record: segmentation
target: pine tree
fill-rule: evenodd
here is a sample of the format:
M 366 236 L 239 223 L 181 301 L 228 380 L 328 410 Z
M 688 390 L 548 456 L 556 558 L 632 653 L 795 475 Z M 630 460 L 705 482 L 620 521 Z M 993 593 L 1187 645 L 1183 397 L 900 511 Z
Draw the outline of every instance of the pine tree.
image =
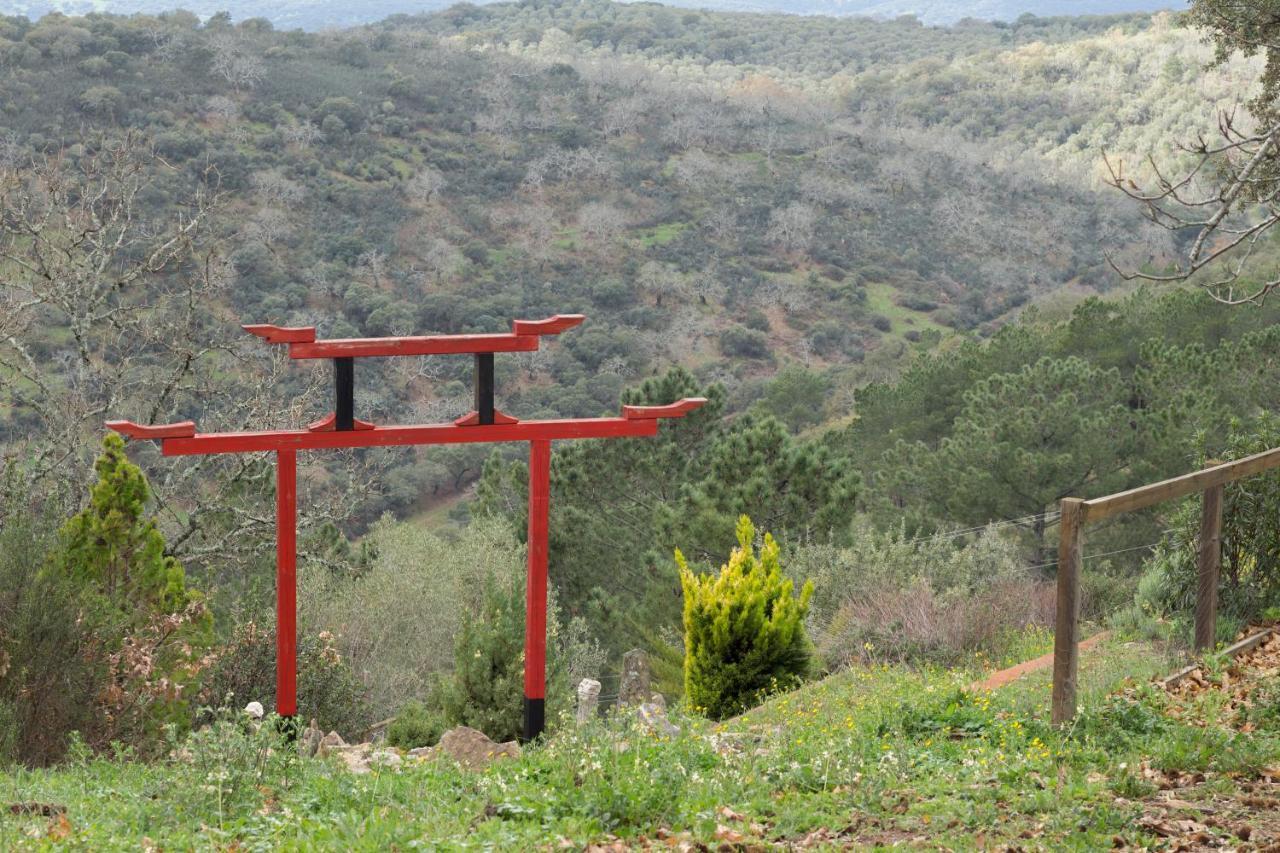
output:
M 482 731 L 497 742 L 513 739 L 521 733 L 523 682 L 523 596 L 516 579 L 498 579 L 490 576 L 487 581 L 483 605 L 480 613 L 466 619 L 456 641 L 453 671 L 439 683 L 432 698 L 450 724 L 463 724 Z
M 143 472 L 126 458 L 122 437 L 111 433 L 103 439 L 103 452 L 94 464 L 98 479 L 92 488 L 89 505 L 70 519 L 63 527 L 59 563 L 69 575 L 94 586 L 116 606 L 144 617 L 151 614 L 178 612 L 191 601 L 182 567 L 174 557 L 165 554 L 165 543 L 153 520 L 146 517 L 146 506 L 152 494 Z
M 490 574 L 485 581 L 484 599 L 479 612 L 465 617 L 455 644 L 453 669 L 437 683 L 428 703 L 431 711 L 440 713 L 449 725 L 468 725 L 499 741 L 515 739 L 522 734 L 525 618 L 525 590 L 523 574 Z M 564 662 L 566 655 L 561 642 L 563 636 L 557 608 L 553 599 L 549 604 L 547 621 L 546 710 L 548 725 L 554 725 L 561 712 L 567 709 L 570 691 Z
M 64 524 L 47 571 L 60 575 L 77 588 L 77 596 L 82 605 L 80 618 L 92 627 L 92 656 L 102 665 L 102 682 L 94 699 L 96 719 L 86 734 L 95 747 L 117 740 L 149 748 L 159 743 L 157 734 L 165 724 L 186 725 L 190 719 L 189 700 L 201 677 L 202 650 L 212 642 L 212 619 L 199 593 L 187 588 L 181 564 L 166 552 L 163 538 L 146 509 L 152 493 L 143 472 L 125 456 L 123 439 L 112 433 L 103 440 L 103 451 L 94 464 L 98 479 L 91 489 L 89 504 Z
M 746 515 L 740 517 L 737 528 L 738 546 L 717 575 L 700 576 L 690 570 L 682 553 L 675 551 L 684 594 L 685 660 L 685 695 L 690 706 L 712 718 L 721 719 L 742 712 L 767 693 L 796 685 L 811 671 L 811 646 L 802 625 L 814 587 L 807 581 L 796 598 L 792 581 L 783 575 L 779 560 L 779 546 L 767 532 L 757 555 L 754 545 L 755 527 Z
M 734 521 L 744 515 L 757 519 L 787 542 L 806 535 L 843 537 L 852 518 L 860 479 L 849 459 L 837 456 L 821 444 L 803 442 L 793 437 L 779 421 L 770 415 L 746 414 L 720 433 L 704 452 L 706 471 L 700 480 L 685 489 L 683 505 L 669 527 L 669 540 L 685 544 L 700 558 L 710 560 L 733 544 L 735 533 Z

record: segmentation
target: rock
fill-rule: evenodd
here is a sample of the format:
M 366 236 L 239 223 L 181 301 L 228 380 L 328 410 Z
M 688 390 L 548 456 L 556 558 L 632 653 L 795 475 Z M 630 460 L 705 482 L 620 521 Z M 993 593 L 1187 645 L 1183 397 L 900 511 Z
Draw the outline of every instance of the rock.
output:
M 318 744 L 317 753 L 322 756 L 327 755 L 348 745 L 345 742 L 336 731 L 331 731 L 321 739 Z
M 430 759 L 436 757 L 439 751 L 437 746 L 425 746 L 409 749 L 408 756 L 422 760 Z
M 601 682 L 591 679 L 583 679 L 578 686 L 577 691 L 578 702 L 576 712 L 576 721 L 579 726 L 594 719 L 597 714 L 598 700 L 601 689 Z
M 253 719 L 258 720 L 263 719 L 265 713 L 263 705 L 259 702 L 255 701 L 251 701 L 244 707 L 244 713 Z
M 358 774 L 362 774 L 370 772 L 369 762 L 364 750 L 358 748 L 346 747 L 338 750 L 334 753 L 343 761 L 350 772 Z
M 520 746 L 514 741 L 495 743 L 482 732 L 466 726 L 459 726 L 444 733 L 438 745 L 438 750 L 458 762 L 461 766 L 471 769 L 480 769 L 500 758 L 518 758 L 521 753 Z
M 709 745 L 721 756 L 730 756 L 738 754 L 743 751 L 743 746 L 735 736 L 723 733 L 712 733 L 708 738 Z
M 651 692 L 651 671 L 646 652 L 640 649 L 634 649 L 625 653 L 623 660 L 623 668 L 617 703 L 622 706 L 636 705 L 646 702 Z
M 665 697 L 660 693 L 653 693 L 650 699 L 650 703 L 660 708 L 665 713 L 667 707 Z
M 680 733 L 680 729 L 668 720 L 666 716 L 665 708 L 651 702 L 647 702 L 640 705 L 636 712 L 641 722 L 650 732 L 669 737 L 674 737 Z
M 379 749 L 370 755 L 367 762 L 370 767 L 396 768 L 401 766 L 403 762 L 402 758 L 394 749 Z
M 370 772 L 372 765 L 381 763 L 386 767 L 397 763 L 384 757 L 375 758 L 373 743 L 366 742 L 358 744 L 346 744 L 326 746 L 321 748 L 320 755 L 339 758 L 350 772 L 361 774 Z M 384 752 L 394 752 L 392 749 Z M 398 753 L 395 758 L 400 759 Z
M 299 754 L 307 758 L 315 756 L 323 739 L 323 732 L 318 726 L 317 721 L 313 718 L 306 729 L 300 735 L 297 742 Z

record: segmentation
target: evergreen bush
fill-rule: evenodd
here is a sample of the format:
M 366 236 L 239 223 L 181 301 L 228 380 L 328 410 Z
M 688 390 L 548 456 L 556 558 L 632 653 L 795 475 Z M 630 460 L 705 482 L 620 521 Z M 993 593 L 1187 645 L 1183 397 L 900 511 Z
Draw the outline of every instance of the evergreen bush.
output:
M 387 741 L 389 745 L 407 750 L 436 744 L 447 727 L 447 722 L 440 712 L 429 708 L 421 702 L 410 702 L 402 708 L 387 730 Z
M 779 547 L 771 535 L 766 533 L 758 553 L 754 547 L 755 529 L 748 516 L 742 515 L 737 526 L 738 546 L 717 575 L 695 575 L 678 549 L 675 554 L 684 594 L 685 662 L 685 696 L 692 708 L 716 720 L 742 712 L 767 693 L 796 686 L 811 670 L 812 648 L 803 626 L 813 588 L 806 580 L 798 596 L 793 595 L 793 582 L 784 576 L 779 562 Z
M 145 754 L 160 750 L 163 726 L 173 722 L 181 730 L 189 720 L 190 701 L 200 678 L 213 627 L 200 593 L 186 587 L 182 566 L 165 552 L 165 542 L 146 510 L 151 494 L 144 474 L 125 457 L 123 439 L 113 434 L 105 438 L 88 504 L 59 527 L 63 502 L 25 493 L 11 468 L 6 477 L 0 509 L 0 704 L 9 710 L 0 714 L 2 759 L 38 766 L 58 761 L 66 751 L 69 733 L 79 731 L 88 747 L 104 750 L 117 742 Z
M 491 576 L 485 582 L 483 602 L 478 613 L 464 622 L 455 645 L 453 670 L 437 684 L 432 696 L 433 704 L 451 724 L 469 726 L 483 732 L 495 741 L 514 740 L 522 730 L 524 607 L 523 586 L 516 577 Z
M 1268 471 L 1226 485 L 1223 492 L 1222 523 L 1222 558 L 1219 591 L 1220 614 L 1247 620 L 1280 603 L 1280 530 L 1275 521 L 1280 512 L 1280 472 Z M 1135 597 L 1137 608 L 1146 615 L 1184 619 L 1193 615 L 1199 574 L 1197 565 L 1201 496 L 1192 494 L 1172 512 L 1173 523 L 1147 565 Z M 1216 455 L 1228 462 L 1280 446 L 1280 417 L 1265 412 L 1252 419 L 1231 421 L 1222 448 Z M 1220 631 L 1220 639 L 1230 639 Z M 1202 459 L 1209 454 L 1201 450 Z

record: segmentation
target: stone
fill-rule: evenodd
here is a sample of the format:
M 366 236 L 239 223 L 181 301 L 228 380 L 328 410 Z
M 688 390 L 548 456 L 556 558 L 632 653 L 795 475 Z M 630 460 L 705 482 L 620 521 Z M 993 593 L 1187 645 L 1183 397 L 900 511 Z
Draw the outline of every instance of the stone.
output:
M 650 699 L 650 703 L 657 706 L 665 713 L 667 707 L 665 697 L 660 693 L 653 693 Z
M 421 760 L 426 760 L 436 757 L 439 751 L 437 746 L 423 746 L 410 749 L 408 753 L 409 756 Z
M 396 768 L 401 766 L 403 762 L 402 758 L 394 749 L 380 749 L 373 752 L 369 757 L 367 762 L 370 767 Z
M 601 688 L 601 682 L 592 679 L 584 678 L 577 687 L 577 695 L 578 702 L 576 710 L 576 721 L 578 725 L 582 725 L 594 719 L 597 715 L 598 701 Z
M 729 756 L 738 754 L 743 751 L 742 745 L 734 735 L 722 733 L 713 733 L 708 737 L 708 742 L 712 748 L 721 756 Z
M 358 774 L 364 774 L 370 772 L 370 768 L 368 759 L 363 749 L 347 747 L 339 750 L 333 753 L 342 760 L 350 772 Z
M 251 701 L 244 707 L 244 713 L 253 719 L 258 720 L 263 719 L 265 713 L 263 705 L 259 702 L 255 701 Z
M 638 705 L 647 701 L 651 693 L 651 671 L 647 655 L 642 649 L 634 649 L 624 654 L 621 680 L 617 702 L 622 706 Z
M 641 723 L 652 733 L 669 737 L 674 737 L 680 733 L 680 729 L 668 720 L 665 709 L 651 702 L 647 702 L 640 705 L 637 710 L 637 715 Z
M 346 743 L 336 731 L 331 731 L 318 742 L 317 755 L 325 756 L 348 745 Z
M 309 758 L 315 756 L 323 739 L 323 731 L 319 728 L 316 720 L 312 718 L 307 728 L 298 736 L 297 747 L 300 755 Z
M 519 758 L 522 748 L 514 741 L 499 743 L 495 742 L 478 730 L 465 726 L 458 726 L 444 733 L 438 745 L 438 751 L 451 757 L 462 766 L 469 769 L 481 769 L 499 758 Z

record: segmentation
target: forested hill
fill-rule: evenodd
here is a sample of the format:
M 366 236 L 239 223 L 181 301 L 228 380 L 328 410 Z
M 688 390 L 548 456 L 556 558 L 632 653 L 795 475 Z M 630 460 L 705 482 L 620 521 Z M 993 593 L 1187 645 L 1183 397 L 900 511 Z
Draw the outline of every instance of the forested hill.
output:
M 950 25 L 966 19 L 1013 21 L 1024 15 L 1049 16 L 1105 15 L 1185 8 L 1184 0 L 677 0 L 664 5 L 723 11 L 742 11 L 833 16 L 853 16 L 887 18 L 910 15 L 929 25 Z M 80 15 L 95 12 L 122 14 L 159 14 L 176 6 L 193 11 L 205 18 L 225 10 L 236 22 L 262 16 L 278 27 L 316 30 L 370 23 L 395 14 L 414 14 L 446 8 L 450 0 L 363 0 L 357 4 L 333 0 L 280 0 L 269 4 L 254 0 L 29 0 L 0 0 L 0 14 L 19 15 L 36 18 L 52 12 Z
M 317 323 L 326 335 L 502 330 L 511 318 L 582 311 L 591 321 L 549 355 L 499 376 L 504 404 L 523 413 L 593 414 L 615 409 L 621 388 L 674 363 L 728 384 L 731 410 L 750 404 L 776 369 L 792 361 L 831 375 L 842 388 L 891 375 L 905 355 L 953 335 L 987 331 L 1020 306 L 1064 288 L 1106 291 L 1115 281 L 1101 250 L 1125 247 L 1127 263 L 1161 262 L 1168 246 L 1144 231 L 1136 211 L 1100 188 L 1093 176 L 1101 146 L 1137 153 L 1184 137 L 1206 112 L 1187 98 L 1229 100 L 1246 77 L 1235 64 L 1206 74 L 1207 46 L 1163 19 L 1024 21 L 1010 28 L 983 24 L 943 31 L 902 22 L 724 15 L 587 1 L 458 8 L 348 31 L 281 33 L 260 19 L 237 25 L 193 16 L 0 19 L 0 138 L 9 164 L 65 149 L 77 163 L 102 137 L 139 129 L 154 147 L 141 216 L 167 222 L 212 173 L 219 188 L 207 244 L 220 263 L 216 329 L 242 322 Z M 364 410 L 379 421 L 439 419 L 466 411 L 465 364 L 428 375 L 365 384 Z M 428 492 L 465 483 L 478 466 L 467 460 L 430 474 Z M 57 359 L 60 332 L 35 339 L 34 357 Z M 21 434 L 18 405 L 0 423 L 3 434 Z M 165 401 L 176 419 L 197 406 L 179 396 Z M 120 414 L 164 418 L 140 407 Z

